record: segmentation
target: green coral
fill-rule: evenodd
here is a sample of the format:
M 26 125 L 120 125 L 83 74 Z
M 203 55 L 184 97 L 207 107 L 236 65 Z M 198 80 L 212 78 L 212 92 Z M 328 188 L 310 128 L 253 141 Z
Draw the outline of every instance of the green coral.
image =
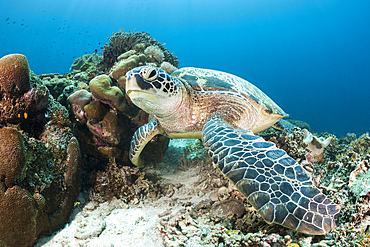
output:
M 126 73 L 130 70 L 136 67 L 140 66 L 145 65 L 146 57 L 144 54 L 136 55 L 135 54 L 131 55 L 130 56 L 131 52 L 132 51 L 130 51 L 123 54 L 119 57 L 119 61 L 112 69 L 109 75 L 111 77 L 117 80 L 117 82 L 118 86 L 124 90 L 126 81 Z M 126 56 L 130 55 L 129 57 Z M 122 55 L 122 60 L 121 58 Z
M 68 86 L 72 85 L 72 81 L 66 78 L 52 78 L 54 79 L 47 80 L 43 80 L 44 83 L 46 87 L 47 87 L 54 98 L 57 99 L 60 94 L 62 94 L 63 90 Z
M 91 92 L 100 100 L 101 100 L 105 101 L 109 103 L 116 109 L 120 111 L 125 112 L 128 108 L 127 104 L 126 103 L 124 94 L 117 86 L 113 86 L 110 77 L 106 75 L 100 75 L 91 80 L 89 84 Z

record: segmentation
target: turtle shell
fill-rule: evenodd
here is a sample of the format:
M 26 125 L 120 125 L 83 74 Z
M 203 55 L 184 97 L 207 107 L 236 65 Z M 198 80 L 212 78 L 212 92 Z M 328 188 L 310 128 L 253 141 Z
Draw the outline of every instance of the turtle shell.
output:
M 224 72 L 208 69 L 196 68 L 190 67 L 186 67 L 177 70 L 170 75 L 186 81 L 188 83 L 195 89 L 200 90 L 231 90 L 243 93 L 248 96 L 258 104 L 274 113 L 284 116 L 288 115 L 273 101 L 264 93 L 258 88 L 249 82 L 237 76 Z

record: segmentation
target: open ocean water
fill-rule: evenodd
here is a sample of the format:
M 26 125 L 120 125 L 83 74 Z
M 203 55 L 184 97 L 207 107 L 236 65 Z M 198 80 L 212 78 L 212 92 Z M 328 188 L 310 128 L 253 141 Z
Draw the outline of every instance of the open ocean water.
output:
M 370 0 L 322 0 L 318 1 L 276 0 L 143 0 L 78 0 L 49 1 L 43 0 L 0 0 L 0 57 L 12 53 L 21 53 L 27 56 L 31 68 L 36 74 L 47 73 L 66 73 L 75 59 L 85 54 L 90 54 L 104 45 L 112 33 L 122 28 L 126 31 L 134 30 L 147 32 L 161 43 L 166 43 L 165 47 L 179 57 L 179 67 L 191 66 L 221 70 L 237 75 L 252 82 L 267 94 L 293 118 L 308 122 L 314 132 L 328 132 L 341 136 L 349 132 L 359 134 L 370 131 Z

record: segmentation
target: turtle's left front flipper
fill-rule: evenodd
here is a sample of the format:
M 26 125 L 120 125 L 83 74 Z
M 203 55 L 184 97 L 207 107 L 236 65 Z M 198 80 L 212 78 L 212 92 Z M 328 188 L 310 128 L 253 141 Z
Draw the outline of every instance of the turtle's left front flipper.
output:
M 220 118 L 214 116 L 208 120 L 203 129 L 202 138 L 204 145 L 219 168 L 234 184 L 268 223 L 276 223 L 303 233 L 315 235 L 325 235 L 336 227 L 336 220 L 341 207 L 329 199 L 313 185 L 312 180 L 306 171 L 293 159 L 282 150 L 278 149 L 274 143 L 266 141 L 262 138 L 254 135 L 251 131 L 243 130 L 236 130 Z
M 164 133 L 163 130 L 155 118 L 152 118 L 148 123 L 144 125 L 137 129 L 132 138 L 130 147 L 129 156 L 130 160 L 132 163 L 140 168 L 144 166 L 144 162 L 140 156 L 141 153 L 148 142 L 155 136 Z

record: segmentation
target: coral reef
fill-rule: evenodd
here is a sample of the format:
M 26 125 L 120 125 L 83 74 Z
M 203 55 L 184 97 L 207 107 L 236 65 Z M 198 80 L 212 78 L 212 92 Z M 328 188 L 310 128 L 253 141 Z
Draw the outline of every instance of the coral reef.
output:
M 101 244 L 128 239 L 136 244 L 150 232 L 150 239 L 156 239 L 158 233 L 162 240 L 153 246 L 299 246 L 367 246 L 370 242 L 368 229 L 370 224 L 370 199 L 368 195 L 363 195 L 356 198 L 348 189 L 349 173 L 359 167 L 355 161 L 369 158 L 368 154 L 370 145 L 368 134 L 356 139 L 352 134 L 346 137 L 338 140 L 335 136 L 330 145 L 326 147 L 322 160 L 310 160 L 314 178 L 321 174 L 320 188 L 334 200 L 344 206 L 338 224 L 338 228 L 325 236 L 310 236 L 275 225 L 268 225 L 258 213 L 223 175 L 213 167 L 211 159 L 204 153 L 205 149 L 196 141 L 189 142 L 185 149 L 175 149 L 171 144 L 163 163 L 150 164 L 145 168 L 142 182 L 149 185 L 149 193 L 141 191 L 140 197 L 132 194 L 115 199 L 114 190 L 120 193 L 120 188 L 112 183 L 103 190 L 95 193 L 92 199 L 78 215 L 78 223 L 74 220 L 69 227 L 67 232 L 53 238 L 50 243 L 81 244 Z M 124 167 L 112 162 L 109 171 L 111 179 L 124 186 L 124 192 L 136 191 L 135 179 L 137 178 L 135 169 Z M 280 132 L 285 147 L 295 149 L 297 145 L 304 145 L 302 133 L 296 129 L 296 133 L 288 138 L 286 133 Z M 108 180 L 108 169 L 101 173 L 99 181 L 95 176 L 96 185 L 103 189 Z M 235 211 L 235 207 L 230 207 L 229 202 L 235 203 L 241 209 Z M 110 225 L 119 226 L 120 232 L 111 229 Z M 342 151 L 341 155 L 333 156 L 337 149 Z M 129 202 L 131 206 L 124 204 L 127 199 L 134 198 Z M 321 134 L 320 138 L 328 138 L 329 134 Z M 109 198 L 114 198 L 109 202 L 99 203 Z M 153 215 L 150 210 L 161 210 Z M 134 190 L 128 189 L 130 183 Z M 286 142 L 294 142 L 289 146 Z M 149 243 L 146 238 L 143 242 Z M 109 213 L 115 220 L 110 218 Z M 353 163 L 342 163 L 348 161 Z
M 119 30 L 119 32 L 113 32 L 113 35 L 108 39 L 110 44 L 105 44 L 103 52 L 103 58 L 102 62 L 98 65 L 100 71 L 105 71 L 109 68 L 116 62 L 118 57 L 122 54 L 128 51 L 133 50 L 143 53 L 146 48 L 150 46 L 157 46 L 162 52 L 164 57 L 162 60 L 166 61 L 177 67 L 178 67 L 178 62 L 177 57 L 174 57 L 163 45 L 153 38 L 146 32 L 124 32 L 123 30 Z
M 72 134 L 68 111 L 52 97 L 48 89 L 36 75 L 28 70 L 24 71 L 18 68 L 20 66 L 28 68 L 28 64 L 13 64 L 13 71 L 9 72 L 10 68 L 3 64 L 0 68 L 0 74 L 18 75 L 1 81 L 5 83 L 15 85 L 16 90 L 12 87 L 11 91 L 2 91 L 0 118 L 1 125 L 0 134 L 0 191 L 0 246 L 31 246 L 41 233 L 48 234 L 62 226 L 68 218 L 79 193 L 81 181 L 80 176 L 80 156 L 78 140 Z M 28 62 L 24 56 L 16 54 L 15 57 L 19 58 L 24 62 Z M 18 73 L 22 73 L 29 79 L 25 80 Z M 28 86 L 24 86 L 26 81 Z M 12 64 L 13 60 L 8 63 Z
M 59 94 L 58 101 L 64 104 L 61 95 L 65 100 L 66 94 L 76 121 L 86 126 L 76 125 L 76 132 L 79 139 L 83 139 L 82 145 L 84 145 L 83 150 L 98 159 L 103 158 L 108 159 L 114 156 L 118 162 L 130 163 L 127 157 L 131 137 L 136 129 L 144 124 L 148 122 L 148 114 L 142 111 L 132 104 L 129 99 L 125 94 L 126 73 L 133 68 L 153 62 L 155 66 L 161 66 L 161 64 L 169 70 L 175 70 L 178 63 L 177 58 L 172 55 L 159 42 L 152 38 L 147 33 L 137 32 L 124 32 L 121 30 L 109 37 L 109 44 L 104 45 L 103 60 L 93 69 L 92 64 L 90 67 L 88 87 L 84 88 L 73 83 L 69 86 L 65 87 L 62 94 L 56 90 L 55 96 Z M 163 137 L 157 137 L 153 141 L 145 151 L 150 160 L 158 160 L 162 157 L 168 144 L 168 140 Z M 83 61 L 92 60 L 92 56 L 86 56 L 75 60 L 73 68 L 77 70 L 77 65 L 84 67 Z M 74 81 L 77 79 L 81 79 L 80 82 L 86 82 L 84 78 L 76 77 L 75 71 L 64 75 L 67 79 Z M 100 163 L 107 163 L 106 159 Z M 58 76 L 58 82 L 62 79 Z M 95 77 L 91 78 L 94 73 Z M 68 88 L 68 92 L 64 91 Z
M 82 205 L 75 204 L 82 184 L 84 190 L 90 192 L 89 202 L 72 223 L 78 230 L 58 241 L 62 244 L 69 237 L 81 245 L 91 244 L 100 237 L 104 237 L 110 225 L 103 217 L 116 217 L 122 213 L 125 218 L 151 204 L 157 211 L 151 218 L 142 215 L 126 226 L 128 230 L 155 220 L 159 224 L 149 231 L 158 233 L 166 246 L 258 246 L 367 246 L 370 242 L 369 232 L 370 224 L 370 139 L 368 133 L 357 138 L 353 133 L 339 139 L 328 133 L 319 135 L 310 133 L 309 125 L 300 121 L 288 120 L 278 126 L 281 130 L 269 129 L 259 134 L 266 139 L 273 142 L 304 166 L 319 189 L 342 208 L 335 230 L 325 236 L 309 236 L 274 225 L 268 225 L 258 213 L 237 190 L 213 165 L 200 141 L 194 141 L 182 151 L 170 147 L 163 162 L 159 162 L 168 148 L 168 139 L 162 136 L 155 137 L 145 148 L 143 154 L 147 167 L 143 170 L 130 166 L 128 151 L 132 135 L 138 127 L 148 122 L 149 115 L 133 106 L 124 93 L 126 72 L 134 67 L 149 64 L 162 68 L 170 73 L 177 69 L 178 60 L 157 41 L 144 32 L 124 32 L 120 30 L 109 38 L 109 44 L 104 45 L 103 58 L 93 54 L 76 59 L 70 69 L 74 71 L 62 75 L 56 74 L 35 75 L 29 68 L 26 57 L 16 54 L 0 58 L 0 93 L 1 97 L 0 123 L 0 246 L 31 246 L 41 234 L 49 234 L 61 227 L 68 219 L 75 205 L 76 212 Z M 120 236 L 123 230 L 111 231 Z M 125 213 L 113 211 L 121 209 Z M 69 111 L 75 115 L 70 117 Z
M 131 137 L 137 128 L 148 122 L 148 114 L 142 111 L 132 104 L 129 99 L 125 94 L 126 73 L 133 68 L 147 64 L 149 59 L 144 53 L 146 47 L 156 45 L 156 49 L 163 55 L 167 51 L 153 40 L 149 42 L 132 45 L 124 45 L 125 49 L 117 50 L 117 62 L 104 69 L 109 75 L 102 74 L 91 79 L 87 88 L 78 90 L 73 89 L 68 98 L 71 108 L 76 120 L 87 127 L 76 125 L 76 132 L 80 139 L 84 139 L 83 145 L 83 149 L 97 159 L 115 157 L 118 162 L 130 163 L 127 157 Z M 168 139 L 163 137 L 159 137 L 154 139 L 144 153 L 152 160 L 158 160 L 162 157 L 168 144 Z M 130 33 L 114 34 L 111 38 L 113 43 L 121 39 L 126 39 L 126 36 L 138 35 L 138 39 L 144 39 L 149 37 L 141 37 L 141 33 Z M 177 69 L 167 61 L 162 62 L 171 69 Z M 133 48 L 126 51 L 127 47 Z M 101 162 L 107 164 L 107 160 Z M 120 51 L 125 51 L 121 55 Z M 166 57 L 173 58 L 172 55 Z

